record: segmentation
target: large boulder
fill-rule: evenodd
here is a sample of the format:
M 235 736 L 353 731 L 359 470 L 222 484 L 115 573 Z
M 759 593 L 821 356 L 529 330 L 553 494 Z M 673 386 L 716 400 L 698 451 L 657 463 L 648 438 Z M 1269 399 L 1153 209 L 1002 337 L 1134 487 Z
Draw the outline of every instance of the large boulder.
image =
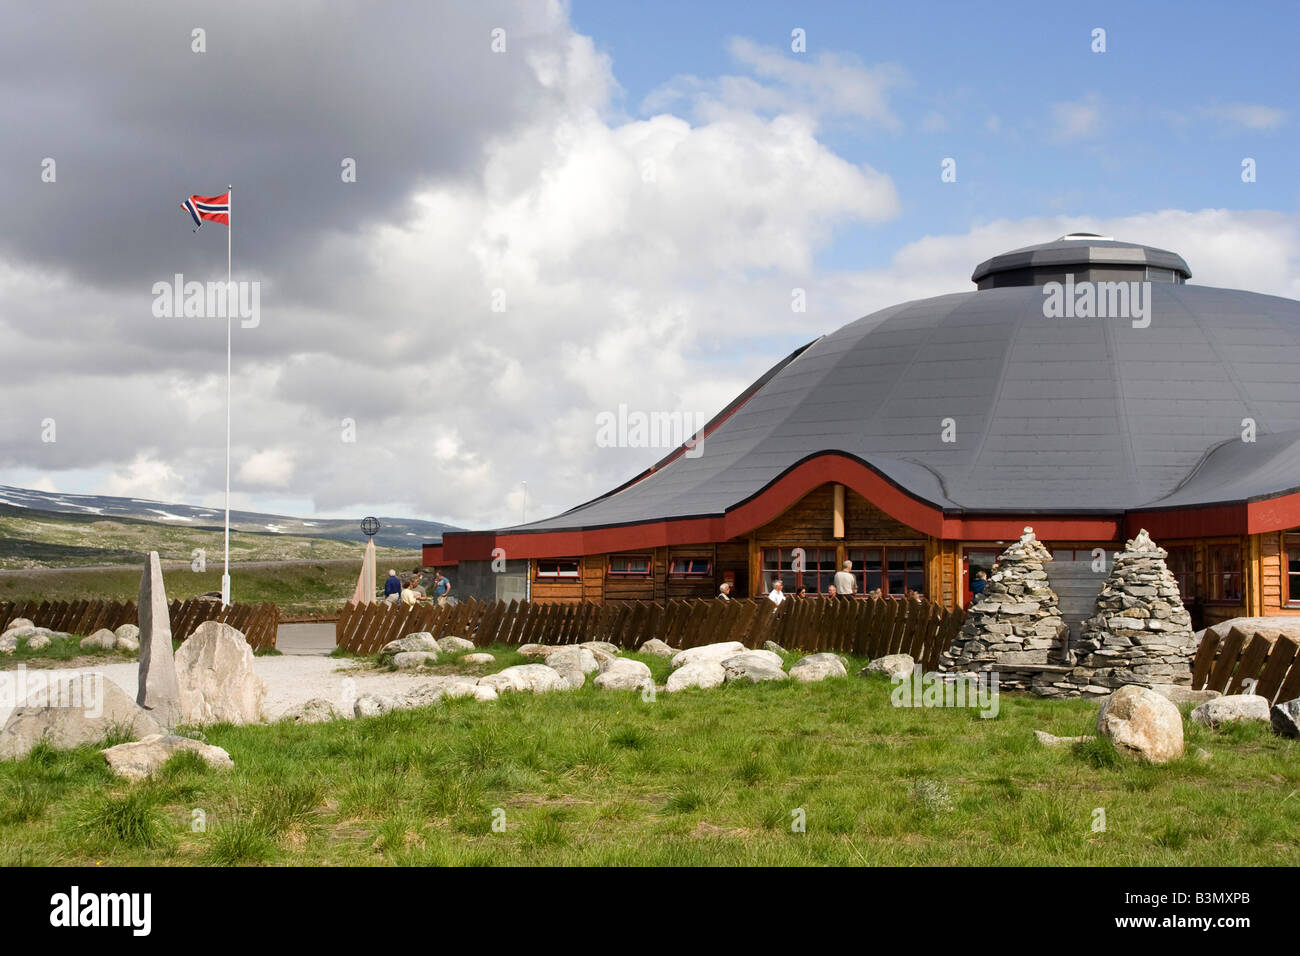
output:
M 600 668 L 595 655 L 587 648 L 576 645 L 557 647 L 545 657 L 545 665 L 556 671 L 572 689 L 581 688 L 585 683 L 587 674 L 595 672 Z
M 399 639 L 389 642 L 382 647 L 379 653 L 380 658 L 395 656 L 402 653 L 415 652 L 433 653 L 435 656 L 440 649 L 440 643 L 428 632 L 417 632 Z
M 706 689 L 720 686 L 726 680 L 726 672 L 721 663 L 713 660 L 698 660 L 679 667 L 668 676 L 665 687 L 667 692 L 675 692 L 693 687 Z
M 438 653 L 431 651 L 404 651 L 392 655 L 391 662 L 397 669 L 415 669 L 422 666 L 435 664 L 438 660 Z
M 654 687 L 652 673 L 645 663 L 627 658 L 611 658 L 606 662 L 602 662 L 600 672 L 594 680 L 594 685 L 603 690 L 645 690 Z
M 1098 734 L 1111 740 L 1118 750 L 1154 763 L 1164 763 L 1182 756 L 1184 752 L 1184 735 L 1181 715 L 1176 705 L 1167 698 L 1145 687 L 1127 684 L 1104 699 L 1099 709 L 1096 726 Z
M 720 663 L 727 658 L 748 650 L 743 643 L 736 641 L 703 645 L 679 651 L 672 657 L 671 666 L 675 669 L 697 661 L 710 660 Z
M 106 628 L 101 628 L 80 641 L 80 648 L 85 651 L 106 650 L 114 650 L 117 645 L 117 636 L 113 631 Z
M 782 669 L 783 660 L 773 652 L 761 650 L 743 652 L 726 658 L 721 661 L 726 681 L 755 683 L 788 680 L 789 676 Z
M 913 672 L 916 665 L 914 659 L 908 654 L 891 654 L 874 659 L 860 672 L 860 676 L 877 673 L 884 674 L 893 680 L 909 677 Z
M 25 643 L 29 650 L 39 650 L 51 644 L 51 639 L 56 633 L 44 628 L 28 626 L 21 626 L 8 628 L 0 638 L 0 653 L 11 654 L 16 652 L 20 642 Z
M 446 636 L 438 640 L 438 649 L 444 653 L 448 653 L 460 651 L 473 651 L 476 646 L 472 641 L 463 637 L 455 636 Z
M 243 634 L 232 626 L 214 621 L 208 621 L 199 625 L 175 654 L 176 677 L 179 685 L 181 722 L 188 724 L 223 722 L 242 724 L 261 722 L 266 690 L 264 680 L 254 672 L 254 655 Z
M 1273 731 L 1282 736 L 1300 740 L 1300 698 L 1274 705 L 1271 711 L 1271 722 Z
M 557 645 L 549 645 L 543 644 L 532 643 L 521 645 L 517 649 L 517 653 L 521 656 L 527 659 L 543 659 L 557 648 Z
M 294 705 L 282 714 L 279 720 L 293 723 L 308 724 L 322 723 L 348 716 L 337 711 L 332 702 L 324 698 L 313 698 L 304 702 Z
M 653 638 L 643 643 L 636 651 L 643 653 L 650 654 L 661 657 L 671 657 L 678 652 L 665 642 L 657 638 Z
M 22 628 L 35 628 L 34 622 L 27 618 L 19 617 L 13 619 L 7 623 L 3 629 L 6 634 L 10 629 Z
M 139 648 L 140 630 L 136 624 L 126 623 L 114 629 L 115 638 L 119 649 L 135 650 Z
M 478 685 L 490 687 L 499 694 L 505 692 L 525 692 L 540 693 L 549 691 L 570 689 L 569 685 L 557 671 L 544 664 L 532 663 L 508 667 L 499 672 L 478 679 Z
M 0 733 L 0 760 L 23 757 L 38 743 L 43 741 L 56 748 L 69 748 L 101 741 L 111 733 L 123 733 L 137 738 L 161 732 L 162 728 L 151 713 L 141 708 L 117 686 L 99 674 L 81 674 L 45 682 L 25 695 L 25 702 L 13 710 Z M 37 676 L 29 674 L 27 682 L 34 682 Z
M 112 771 L 117 776 L 136 781 L 150 777 L 165 765 L 173 754 L 184 751 L 197 752 L 209 766 L 218 769 L 228 769 L 234 766 L 228 752 L 221 748 L 185 737 L 157 734 L 151 734 L 136 742 L 124 743 L 101 751 Z
M 847 676 L 847 668 L 838 654 L 826 652 L 805 656 L 790 667 L 789 676 L 799 682 L 818 682 L 831 677 L 840 677 Z
M 1219 697 L 1201 704 L 1192 711 L 1191 719 L 1208 727 L 1215 728 L 1227 723 L 1244 721 L 1270 723 L 1270 709 L 1268 700 L 1260 695 L 1248 694 L 1238 694 Z

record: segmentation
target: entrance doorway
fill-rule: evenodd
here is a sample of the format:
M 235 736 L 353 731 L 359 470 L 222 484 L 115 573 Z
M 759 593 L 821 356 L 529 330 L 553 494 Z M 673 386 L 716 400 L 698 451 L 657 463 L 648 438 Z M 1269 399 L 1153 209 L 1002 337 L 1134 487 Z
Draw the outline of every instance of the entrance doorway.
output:
M 978 571 L 983 571 L 986 577 L 990 576 L 994 562 L 1001 552 L 1001 548 L 993 547 L 964 547 L 962 557 L 962 608 L 969 607 L 973 602 L 974 595 L 971 589 L 971 584 L 976 580 Z

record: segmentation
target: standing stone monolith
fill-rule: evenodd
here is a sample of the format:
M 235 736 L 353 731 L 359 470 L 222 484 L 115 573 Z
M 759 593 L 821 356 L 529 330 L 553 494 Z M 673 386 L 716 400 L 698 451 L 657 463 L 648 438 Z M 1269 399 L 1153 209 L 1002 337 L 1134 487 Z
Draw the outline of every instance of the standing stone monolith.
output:
M 170 620 L 159 555 L 156 551 L 150 553 L 146 561 L 138 598 L 139 650 L 139 669 L 137 703 L 154 714 L 161 724 L 172 726 L 180 712 L 180 694 L 174 661 Z

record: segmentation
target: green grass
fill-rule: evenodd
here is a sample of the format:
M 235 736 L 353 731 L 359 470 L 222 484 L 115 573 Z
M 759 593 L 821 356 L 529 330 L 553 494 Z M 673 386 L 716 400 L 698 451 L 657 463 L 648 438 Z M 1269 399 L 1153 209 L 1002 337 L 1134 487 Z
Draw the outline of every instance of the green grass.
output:
M 106 649 L 98 647 L 83 650 L 79 645 L 84 636 L 72 635 L 66 638 L 52 637 L 49 644 L 39 649 L 31 649 L 24 638 L 19 639 L 17 648 L 13 653 L 0 655 L 0 669 L 22 663 L 48 661 L 58 663 L 89 657 L 102 659 L 106 663 L 136 660 L 139 652 L 116 649 Z
M 60 753 L 42 745 L 23 761 L 0 762 L 0 864 L 284 865 L 863 865 L 1279 865 L 1300 863 L 1300 745 L 1252 725 L 1220 733 L 1187 723 L 1188 756 L 1165 766 L 1140 765 L 1101 743 L 1049 749 L 1036 743 L 1033 729 L 1068 736 L 1090 733 L 1098 704 L 1003 694 L 997 718 L 982 720 L 974 710 L 892 708 L 887 679 L 852 677 L 810 685 L 727 686 L 643 700 L 638 693 L 607 693 L 593 688 L 543 695 L 507 695 L 490 704 L 460 698 L 419 710 L 328 724 L 204 728 L 205 739 L 231 752 L 236 768 L 217 772 L 191 756 L 177 755 L 153 781 L 133 785 L 113 778 L 93 747 Z M 661 681 L 668 662 L 646 656 Z M 1104 810 L 1105 829 L 1093 831 L 1098 810 Z

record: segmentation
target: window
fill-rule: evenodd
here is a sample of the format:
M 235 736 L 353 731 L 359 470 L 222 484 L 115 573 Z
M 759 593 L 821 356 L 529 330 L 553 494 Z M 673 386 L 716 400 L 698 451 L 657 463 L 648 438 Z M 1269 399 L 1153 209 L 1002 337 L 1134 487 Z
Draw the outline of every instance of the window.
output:
M 710 559 L 706 557 L 673 557 L 670 564 L 670 576 L 675 577 L 710 577 L 712 572 Z
M 1177 581 L 1182 601 L 1186 604 L 1195 600 L 1199 594 L 1196 585 L 1195 562 L 1195 550 L 1193 546 L 1175 546 L 1168 548 L 1167 565 Z
M 1227 545 L 1210 545 L 1207 549 L 1209 600 L 1224 603 L 1236 603 L 1242 600 L 1242 576 L 1241 547 L 1235 543 Z
M 925 583 L 925 548 L 890 547 L 885 548 L 849 549 L 848 558 L 853 564 L 853 572 L 860 592 L 869 593 L 878 589 L 886 596 L 901 597 L 909 591 L 924 595 Z
M 1300 535 L 1288 535 L 1285 539 L 1284 557 L 1285 563 L 1283 581 L 1283 591 L 1284 603 L 1291 606 L 1300 606 Z
M 650 555 L 610 555 L 609 560 L 609 568 L 608 572 L 610 576 L 649 577 L 651 568 Z
M 579 563 L 577 559 L 538 559 L 536 565 L 538 578 L 577 578 L 579 574 Z
M 808 588 L 809 593 L 825 593 L 834 580 L 836 549 L 803 548 L 802 572 L 794 570 L 794 549 L 763 549 L 762 586 L 764 593 L 769 592 L 779 576 L 787 593 L 795 593 L 800 586 Z

